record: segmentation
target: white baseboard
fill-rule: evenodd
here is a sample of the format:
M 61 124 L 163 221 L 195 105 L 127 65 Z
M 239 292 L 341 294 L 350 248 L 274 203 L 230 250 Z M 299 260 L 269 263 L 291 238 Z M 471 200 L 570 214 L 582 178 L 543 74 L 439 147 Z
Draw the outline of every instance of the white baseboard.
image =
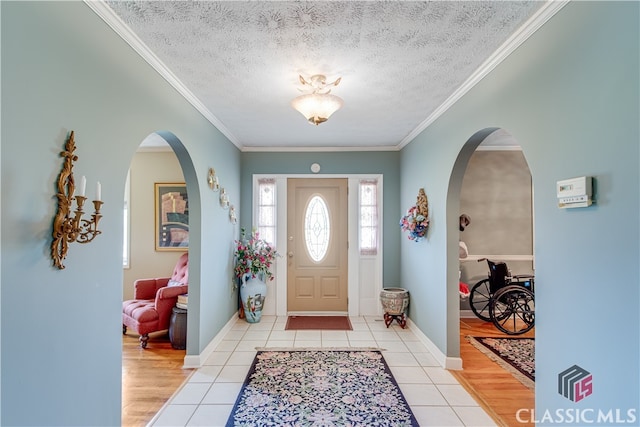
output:
M 475 318 L 477 317 L 473 312 L 472 310 L 468 309 L 466 310 L 460 310 L 460 318 Z
M 410 318 L 407 318 L 407 323 L 410 327 L 412 331 L 416 336 L 427 348 L 437 361 L 444 369 L 455 370 L 462 370 L 462 359 L 459 357 L 447 357 L 411 320 Z
M 211 355 L 215 349 L 221 342 L 226 335 L 232 328 L 238 317 L 236 312 L 231 318 L 199 355 L 185 355 L 183 369 L 199 368 L 204 365 L 204 363 Z

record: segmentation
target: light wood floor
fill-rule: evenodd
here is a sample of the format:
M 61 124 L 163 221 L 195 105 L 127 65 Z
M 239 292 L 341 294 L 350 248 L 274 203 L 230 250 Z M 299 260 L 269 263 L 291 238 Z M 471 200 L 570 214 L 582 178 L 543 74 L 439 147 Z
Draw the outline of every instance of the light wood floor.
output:
M 182 368 L 186 351 L 173 349 L 166 333 L 150 334 L 147 349 L 142 349 L 139 345 L 139 335 L 130 331 L 123 335 L 122 360 L 122 426 L 131 427 L 146 426 L 190 374 L 192 370 Z
M 122 401 L 122 425 L 126 427 L 146 426 L 191 373 L 188 369 L 182 369 L 184 361 L 185 351 L 173 349 L 166 334 L 151 334 L 147 350 L 140 349 L 137 333 L 129 332 L 123 336 Z M 450 371 L 467 390 L 473 395 L 500 426 L 528 426 L 523 423 L 518 423 L 515 417 L 516 411 L 521 408 L 534 408 L 534 393 L 528 389 L 499 366 L 468 343 L 465 338 L 467 335 L 478 336 L 504 336 L 490 322 L 484 322 L 479 319 L 460 319 L 461 353 L 464 371 Z M 534 337 L 534 330 L 520 337 Z
M 523 385 L 509 373 L 483 354 L 466 340 L 465 336 L 487 336 L 492 337 L 509 336 L 500 332 L 492 323 L 483 321 L 479 319 L 465 319 L 460 320 L 460 350 L 463 363 L 463 371 L 450 371 L 458 380 L 476 399 L 500 426 L 533 426 L 533 423 L 520 423 L 516 417 L 516 413 L 520 408 L 533 409 L 535 400 L 534 392 Z M 517 337 L 528 337 L 533 338 L 535 334 L 535 328 L 530 331 Z

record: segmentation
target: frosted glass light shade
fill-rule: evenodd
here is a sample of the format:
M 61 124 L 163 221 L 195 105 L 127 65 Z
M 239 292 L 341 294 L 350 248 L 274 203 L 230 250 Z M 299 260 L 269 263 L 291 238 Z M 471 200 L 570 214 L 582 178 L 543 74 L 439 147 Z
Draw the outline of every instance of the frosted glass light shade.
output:
M 308 94 L 299 96 L 293 99 L 291 103 L 292 107 L 298 111 L 312 124 L 317 125 L 326 121 L 332 114 L 343 106 L 343 100 L 337 96 L 329 94 L 319 94 Z

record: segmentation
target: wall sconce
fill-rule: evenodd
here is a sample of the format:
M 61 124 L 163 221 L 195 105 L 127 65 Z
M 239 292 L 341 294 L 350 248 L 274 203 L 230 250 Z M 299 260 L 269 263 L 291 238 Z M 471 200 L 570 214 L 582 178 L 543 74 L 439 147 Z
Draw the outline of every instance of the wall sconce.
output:
M 229 208 L 229 199 L 225 189 L 221 187 L 220 191 L 220 195 L 219 202 L 220 200 L 220 205 L 225 209 Z
M 217 192 L 220 188 L 218 179 L 213 168 L 209 168 L 208 174 L 208 178 L 207 180 L 210 187 L 214 192 Z
M 51 245 L 51 254 L 54 265 L 60 269 L 66 268 L 61 261 L 66 258 L 69 242 L 88 243 L 102 232 L 98 229 L 98 223 L 101 218 L 100 209 L 102 204 L 101 197 L 101 185 L 98 181 L 96 188 L 96 198 L 93 202 L 95 212 L 91 216 L 91 220 L 82 219 L 83 213 L 83 206 L 87 198 L 85 197 L 86 177 L 82 176 L 79 195 L 74 196 L 75 188 L 75 182 L 72 169 L 73 163 L 79 158 L 73 154 L 75 150 L 74 131 L 71 131 L 69 138 L 65 145 L 65 150 L 59 154 L 65 158 L 58 180 L 57 191 L 58 206 L 53 225 L 53 241 Z M 76 209 L 74 215 L 71 214 L 72 200 L 76 201 Z
M 229 217 L 230 221 L 232 224 L 236 224 L 237 222 L 237 218 L 234 205 L 230 205 L 229 210 Z

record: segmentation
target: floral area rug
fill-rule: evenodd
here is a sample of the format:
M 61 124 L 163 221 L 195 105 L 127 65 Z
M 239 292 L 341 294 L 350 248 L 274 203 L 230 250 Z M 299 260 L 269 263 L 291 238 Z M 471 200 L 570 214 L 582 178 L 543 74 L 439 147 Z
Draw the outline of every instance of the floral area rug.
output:
M 467 338 L 471 344 L 508 371 L 523 384 L 532 390 L 535 388 L 535 340 L 532 338 L 505 338 L 483 337 L 469 337 Z
M 376 350 L 324 350 L 259 351 L 248 374 L 226 425 L 232 426 L 419 426 L 380 352 Z

